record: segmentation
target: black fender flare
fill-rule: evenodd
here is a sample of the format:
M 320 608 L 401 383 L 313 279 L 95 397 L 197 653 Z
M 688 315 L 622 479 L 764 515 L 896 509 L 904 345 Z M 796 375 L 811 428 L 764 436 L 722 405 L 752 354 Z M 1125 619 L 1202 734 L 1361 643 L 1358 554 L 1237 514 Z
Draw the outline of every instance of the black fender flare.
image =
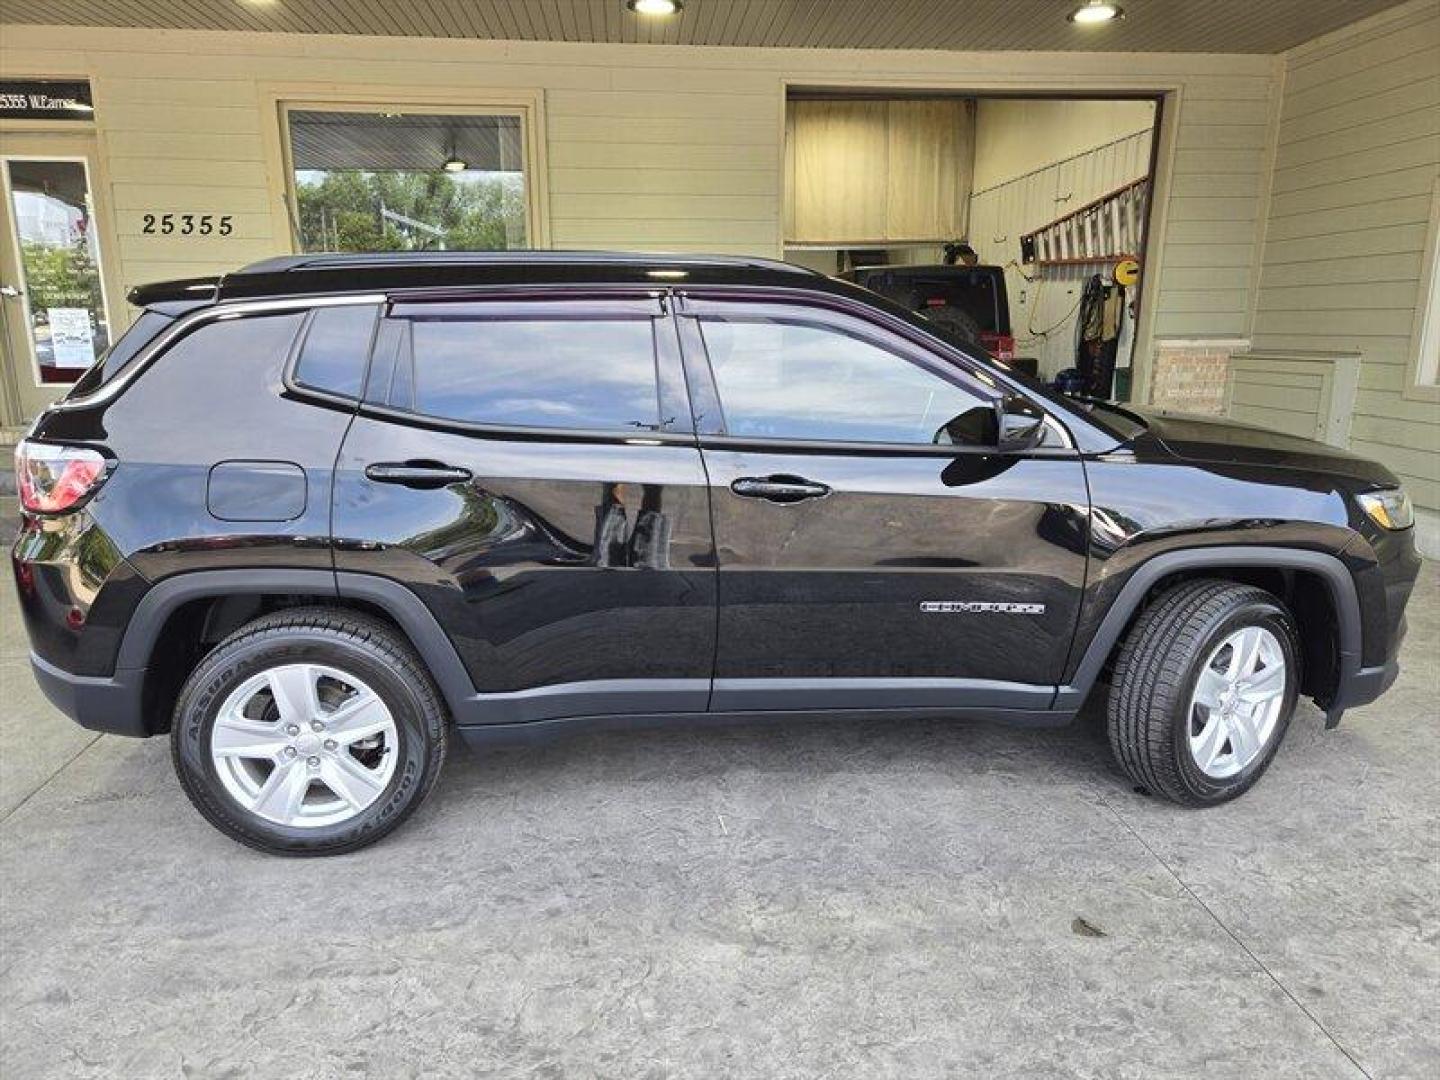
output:
M 1157 554 L 1138 566 L 1123 585 L 1084 652 L 1070 683 L 1058 687 L 1053 708 L 1078 709 L 1087 697 L 1118 640 L 1155 582 L 1175 572 L 1214 569 L 1249 568 L 1297 570 L 1318 574 L 1327 584 L 1337 616 L 1339 687 L 1341 692 L 1360 670 L 1362 651 L 1362 625 L 1357 590 L 1353 576 L 1336 554 L 1301 549 L 1240 545 L 1197 548 Z
M 454 646 L 430 611 L 415 593 L 397 581 L 367 574 L 314 569 L 229 569 L 186 572 L 161 580 L 143 595 L 129 621 L 116 656 L 116 674 L 151 667 L 156 642 L 168 618 L 183 604 L 196 600 L 241 595 L 274 595 L 309 594 L 339 601 L 360 600 L 381 610 L 398 625 L 420 655 L 454 715 L 460 715 L 466 701 L 475 695 L 475 687 Z

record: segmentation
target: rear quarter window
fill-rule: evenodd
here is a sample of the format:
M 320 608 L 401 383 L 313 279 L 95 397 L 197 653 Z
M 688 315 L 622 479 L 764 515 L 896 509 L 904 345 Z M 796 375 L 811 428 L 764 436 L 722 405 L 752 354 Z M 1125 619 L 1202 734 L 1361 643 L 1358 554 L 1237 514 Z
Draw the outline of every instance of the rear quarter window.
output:
M 294 383 L 303 387 L 350 398 L 360 397 L 378 318 L 378 305 L 342 305 L 315 309 L 308 319 L 293 374 Z

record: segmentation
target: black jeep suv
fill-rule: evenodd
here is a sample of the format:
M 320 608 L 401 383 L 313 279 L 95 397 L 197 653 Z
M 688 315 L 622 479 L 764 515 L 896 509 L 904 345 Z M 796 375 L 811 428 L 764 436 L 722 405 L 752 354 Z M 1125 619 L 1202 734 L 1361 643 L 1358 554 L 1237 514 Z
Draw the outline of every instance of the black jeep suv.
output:
M 56 706 L 89 728 L 141 737 L 169 731 L 180 782 L 202 814 L 232 837 L 270 852 L 327 853 L 356 848 L 395 828 L 435 784 L 450 733 L 494 737 L 621 720 L 800 713 L 969 716 L 1039 725 L 1068 722 L 1095 688 L 1108 695 L 1108 733 L 1123 769 L 1147 790 L 1187 804 L 1213 804 L 1244 792 L 1270 763 L 1301 693 L 1317 700 L 1333 725 L 1346 707 L 1374 700 L 1394 678 L 1405 604 L 1418 569 L 1407 501 L 1387 469 L 1320 444 L 1217 421 L 1153 416 L 1053 396 L 914 313 L 856 286 L 762 259 L 561 253 L 305 257 L 271 260 L 223 277 L 139 287 L 130 298 L 144 310 L 129 332 L 30 432 L 17 453 L 24 516 L 12 559 L 38 680 Z

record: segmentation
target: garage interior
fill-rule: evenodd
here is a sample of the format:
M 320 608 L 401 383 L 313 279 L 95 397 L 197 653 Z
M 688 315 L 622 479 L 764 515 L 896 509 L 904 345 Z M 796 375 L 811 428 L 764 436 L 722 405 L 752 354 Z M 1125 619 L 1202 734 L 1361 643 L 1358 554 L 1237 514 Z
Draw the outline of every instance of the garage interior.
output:
M 64 721 L 35 687 L 13 589 L 0 595 L 0 1073 L 28 1077 L 291 1075 L 712 1077 L 1153 1076 L 1429 1077 L 1440 1057 L 1437 855 L 1440 572 L 1427 560 L 1412 602 L 1399 682 L 1330 732 L 1317 708 L 1302 705 L 1266 783 L 1239 801 L 1195 815 L 1147 799 L 1110 766 L 1101 715 L 1054 733 L 922 720 L 635 732 L 453 756 L 445 780 L 403 835 L 358 856 L 306 863 L 260 858 L 195 821 L 173 779 L 165 743 L 96 735 Z M 0 120 L 0 156 L 86 164 L 86 241 L 99 247 L 84 299 L 107 335 L 132 319 L 124 290 L 143 281 L 204 276 L 286 252 L 345 245 L 381 218 L 397 243 L 640 249 L 784 257 L 829 273 L 939 263 L 961 242 L 1004 273 L 1013 352 L 1046 381 L 1075 366 L 1077 306 L 1091 277 L 1113 280 L 1117 261 L 1069 265 L 1036 234 L 1143 179 L 1148 210 L 1138 245 L 1139 280 L 1127 289 L 1113 391 L 1137 405 L 1230 417 L 1351 448 L 1392 468 L 1416 500 L 1420 548 L 1440 558 L 1440 10 L 1434 0 L 1124 1 L 1125 17 L 1095 31 L 1075 26 L 1058 0 L 686 0 L 675 19 L 643 19 L 619 0 L 353 0 L 9 0 L 0 10 L 0 79 L 87 82 L 94 115 L 79 121 Z M 420 123 L 392 170 L 486 174 L 484 232 L 391 202 L 359 222 L 301 195 L 330 172 L 378 167 L 330 138 L 335 114 L 471 116 L 463 125 Z M 7 377 L 0 380 L 4 444 L 60 390 L 6 293 Z M 233 229 L 181 236 L 146 230 L 166 213 L 229 216 Z M 0 522 L 14 523 L 13 478 L 0 471 Z
M 979 343 L 1013 366 L 1050 383 L 1064 370 L 1088 366 L 1106 345 L 1105 375 L 1086 388 L 1099 396 L 1129 399 L 1129 371 L 1142 286 L 1117 284 L 1113 271 L 1126 259 L 1143 266 L 1159 101 L 1155 99 L 934 96 L 917 93 L 895 96 L 839 90 L 813 91 L 792 88 L 787 96 L 783 257 L 829 275 L 880 266 L 939 266 L 960 261 L 954 249 L 967 246 L 980 267 L 1001 271 L 1004 286 L 991 286 L 989 274 L 939 273 L 931 295 L 920 295 L 904 283 L 891 298 L 936 317 L 960 306 Z M 1077 321 L 1088 328 L 1088 344 L 1076 339 Z M 883 290 L 883 278 L 872 273 L 864 281 Z M 1119 369 L 1119 386 L 1108 373 Z

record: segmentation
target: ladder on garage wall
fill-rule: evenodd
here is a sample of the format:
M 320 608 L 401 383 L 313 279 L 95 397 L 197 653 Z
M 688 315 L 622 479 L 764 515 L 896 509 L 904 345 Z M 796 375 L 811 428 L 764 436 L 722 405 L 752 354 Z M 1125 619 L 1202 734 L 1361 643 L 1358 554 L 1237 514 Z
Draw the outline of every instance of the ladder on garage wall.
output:
M 1108 263 L 1124 258 L 1139 258 L 1148 207 L 1149 177 L 1143 177 L 1106 194 L 1060 218 L 1021 237 L 1021 261 L 1026 264 L 1058 266 Z

